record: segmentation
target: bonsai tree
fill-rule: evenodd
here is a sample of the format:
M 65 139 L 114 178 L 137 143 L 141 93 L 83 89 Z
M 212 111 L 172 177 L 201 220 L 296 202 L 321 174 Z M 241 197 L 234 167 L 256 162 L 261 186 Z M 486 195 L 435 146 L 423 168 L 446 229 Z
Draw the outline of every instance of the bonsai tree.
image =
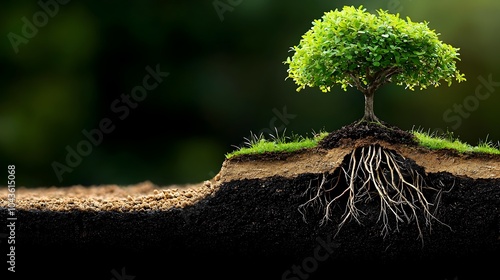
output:
M 454 79 L 460 82 L 465 80 L 464 75 L 460 73 L 455 64 L 459 57 L 458 49 L 442 42 L 438 38 L 438 34 L 428 28 L 428 22 L 419 23 L 413 22 L 408 18 L 404 20 L 400 18 L 398 14 L 394 15 L 382 10 L 378 10 L 378 15 L 369 13 L 361 5 L 358 9 L 351 6 L 346 6 L 341 10 L 326 12 L 320 20 L 315 20 L 311 29 L 304 34 L 299 44 L 291 49 L 296 52 L 283 63 L 289 65 L 287 78 L 292 78 L 298 86 L 297 91 L 308 87 L 317 87 L 324 92 L 330 91 L 331 87 L 338 84 L 346 91 L 348 87 L 355 87 L 365 95 L 365 106 L 364 115 L 361 121 L 381 123 L 374 113 L 373 103 L 375 91 L 383 85 L 391 82 L 402 85 L 411 90 L 415 88 L 425 89 L 429 86 L 439 86 L 441 81 L 446 81 L 449 87 Z

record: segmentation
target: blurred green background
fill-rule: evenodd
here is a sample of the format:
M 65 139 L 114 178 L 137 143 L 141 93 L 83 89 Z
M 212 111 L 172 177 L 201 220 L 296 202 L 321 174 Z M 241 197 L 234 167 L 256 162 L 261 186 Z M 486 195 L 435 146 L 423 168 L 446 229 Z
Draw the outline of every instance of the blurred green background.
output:
M 18 186 L 55 186 L 109 184 L 133 184 L 147 180 L 159 185 L 195 183 L 212 178 L 220 169 L 225 154 L 241 145 L 250 132 L 267 134 L 275 130 L 305 135 L 321 130 L 332 131 L 359 119 L 363 112 L 363 95 L 355 90 L 344 92 L 338 87 L 326 95 L 315 88 L 298 93 L 292 80 L 286 80 L 286 67 L 282 62 L 291 54 L 289 50 L 324 12 L 347 5 L 363 5 L 369 10 L 383 9 L 417 21 L 428 21 L 431 28 L 439 32 L 442 40 L 460 49 L 461 60 L 458 65 L 468 82 L 413 92 L 393 85 L 386 85 L 376 93 L 375 113 L 383 120 L 406 130 L 414 127 L 434 131 L 450 131 L 471 145 L 486 140 L 497 143 L 500 138 L 498 109 L 500 82 L 499 54 L 500 2 L 495 0 L 462 1 L 440 0 L 324 1 L 205 0 L 201 1 L 67 1 L 3 1 L 0 10 L 0 32 L 3 36 L 0 48 L 0 160 L 4 169 L 9 164 L 16 164 Z M 147 66 L 169 73 L 158 86 L 142 95 L 140 101 L 127 103 L 121 96 L 130 96 L 148 75 Z M 110 133 L 94 134 L 94 146 L 84 133 L 99 130 L 103 119 L 114 128 Z

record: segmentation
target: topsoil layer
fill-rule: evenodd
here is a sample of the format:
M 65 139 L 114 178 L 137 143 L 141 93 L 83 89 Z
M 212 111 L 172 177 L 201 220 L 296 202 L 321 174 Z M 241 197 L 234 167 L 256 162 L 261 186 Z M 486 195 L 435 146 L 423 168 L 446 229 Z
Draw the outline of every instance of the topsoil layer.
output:
M 450 150 L 432 151 L 418 146 L 411 134 L 394 127 L 358 126 L 349 125 L 329 134 L 316 148 L 285 154 L 276 153 L 232 158 L 224 162 L 219 173 L 211 180 L 187 186 L 158 186 L 148 182 L 130 186 L 80 186 L 27 189 L 18 186 L 16 193 L 15 226 L 15 244 L 8 244 L 10 232 L 0 230 L 0 242 L 3 267 L 7 271 L 10 246 L 15 245 L 16 276 L 36 274 L 39 279 L 49 275 L 54 279 L 190 279 L 196 277 L 226 279 L 253 278 L 260 279 L 333 279 L 342 278 L 361 279 L 382 277 L 388 279 L 488 279 L 497 277 L 500 258 L 500 157 L 491 155 L 460 154 Z M 309 199 L 306 190 L 319 184 L 323 178 L 335 178 L 355 149 L 374 145 L 397 153 L 401 162 L 423 174 L 426 184 L 438 191 L 426 193 L 430 199 L 441 195 L 434 210 L 435 219 L 430 226 L 419 216 L 423 237 L 419 237 L 416 219 L 396 224 L 390 220 L 391 233 L 381 236 L 380 203 L 376 198 L 359 203 L 362 213 L 359 223 L 352 219 L 338 230 L 344 210 L 342 203 L 332 208 L 331 221 L 321 224 L 323 214 L 313 209 L 304 216 L 297 209 Z M 0 192 L 0 219 L 9 223 L 7 191 L 5 186 Z

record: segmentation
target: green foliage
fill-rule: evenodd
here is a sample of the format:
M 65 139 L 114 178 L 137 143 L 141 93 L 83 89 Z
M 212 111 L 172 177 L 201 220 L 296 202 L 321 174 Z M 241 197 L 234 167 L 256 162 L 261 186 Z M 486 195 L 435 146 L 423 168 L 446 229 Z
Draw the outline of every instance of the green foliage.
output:
M 321 91 L 326 92 L 330 91 L 331 87 L 338 84 L 345 90 L 350 86 L 355 86 L 365 93 L 367 89 L 373 91 L 381 85 L 390 82 L 405 86 L 412 90 L 416 88 L 424 89 L 429 86 L 439 86 L 442 79 L 450 85 L 454 79 L 460 82 L 466 80 L 456 67 L 456 61 L 460 60 L 458 49 L 440 41 L 437 33 L 429 28 L 427 22 L 420 23 L 412 22 L 409 17 L 405 20 L 400 18 L 398 14 L 391 14 L 383 10 L 378 10 L 377 15 L 369 13 L 361 6 L 357 8 L 350 6 L 345 6 L 341 11 L 337 10 L 324 13 L 323 17 L 312 22 L 312 27 L 303 35 L 299 45 L 293 47 L 294 54 L 283 63 L 289 65 L 288 78 L 292 78 L 298 86 L 297 91 L 308 87 L 319 87 Z

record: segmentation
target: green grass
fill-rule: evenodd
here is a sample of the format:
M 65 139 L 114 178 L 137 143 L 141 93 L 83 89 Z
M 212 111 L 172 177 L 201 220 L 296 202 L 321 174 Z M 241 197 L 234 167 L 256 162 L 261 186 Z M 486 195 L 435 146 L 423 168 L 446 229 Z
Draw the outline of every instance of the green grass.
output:
M 290 136 L 285 136 L 285 131 L 280 135 L 276 130 L 276 135 L 270 134 L 268 140 L 262 134 L 258 135 L 251 133 L 250 138 L 245 138 L 245 147 L 236 147 L 236 150 L 225 155 L 226 159 L 241 155 L 256 154 L 261 154 L 269 152 L 293 152 L 302 149 L 315 147 L 322 138 L 329 134 L 324 131 L 317 133 L 313 133 L 313 137 L 305 137 L 293 134 Z M 462 153 L 475 153 L 500 154 L 500 142 L 496 146 L 490 141 L 480 141 L 476 147 L 469 144 L 465 143 L 454 137 L 452 133 L 439 136 L 435 133 L 426 132 L 420 129 L 409 131 L 416 136 L 418 143 L 422 146 L 433 150 L 442 149 L 452 149 Z
M 290 136 L 285 136 L 285 130 L 281 136 L 277 131 L 275 135 L 269 134 L 270 139 L 266 139 L 262 134 L 258 135 L 251 133 L 250 138 L 245 138 L 245 143 L 246 147 L 239 147 L 234 151 L 225 155 L 227 159 L 240 155 L 253 154 L 261 154 L 269 152 L 293 152 L 302 149 L 315 147 L 320 140 L 329 133 L 323 131 L 318 133 L 313 133 L 313 137 L 305 137 L 293 134 Z
M 452 149 L 457 151 L 461 153 L 479 153 L 496 154 L 500 154 L 500 150 L 498 146 L 499 145 L 495 146 L 491 141 L 480 141 L 477 146 L 473 146 L 469 144 L 465 143 L 454 137 L 449 133 L 445 135 L 438 136 L 435 134 L 427 132 L 420 130 L 412 130 L 411 132 L 415 135 L 420 145 L 427 148 L 435 150 L 436 149 Z

